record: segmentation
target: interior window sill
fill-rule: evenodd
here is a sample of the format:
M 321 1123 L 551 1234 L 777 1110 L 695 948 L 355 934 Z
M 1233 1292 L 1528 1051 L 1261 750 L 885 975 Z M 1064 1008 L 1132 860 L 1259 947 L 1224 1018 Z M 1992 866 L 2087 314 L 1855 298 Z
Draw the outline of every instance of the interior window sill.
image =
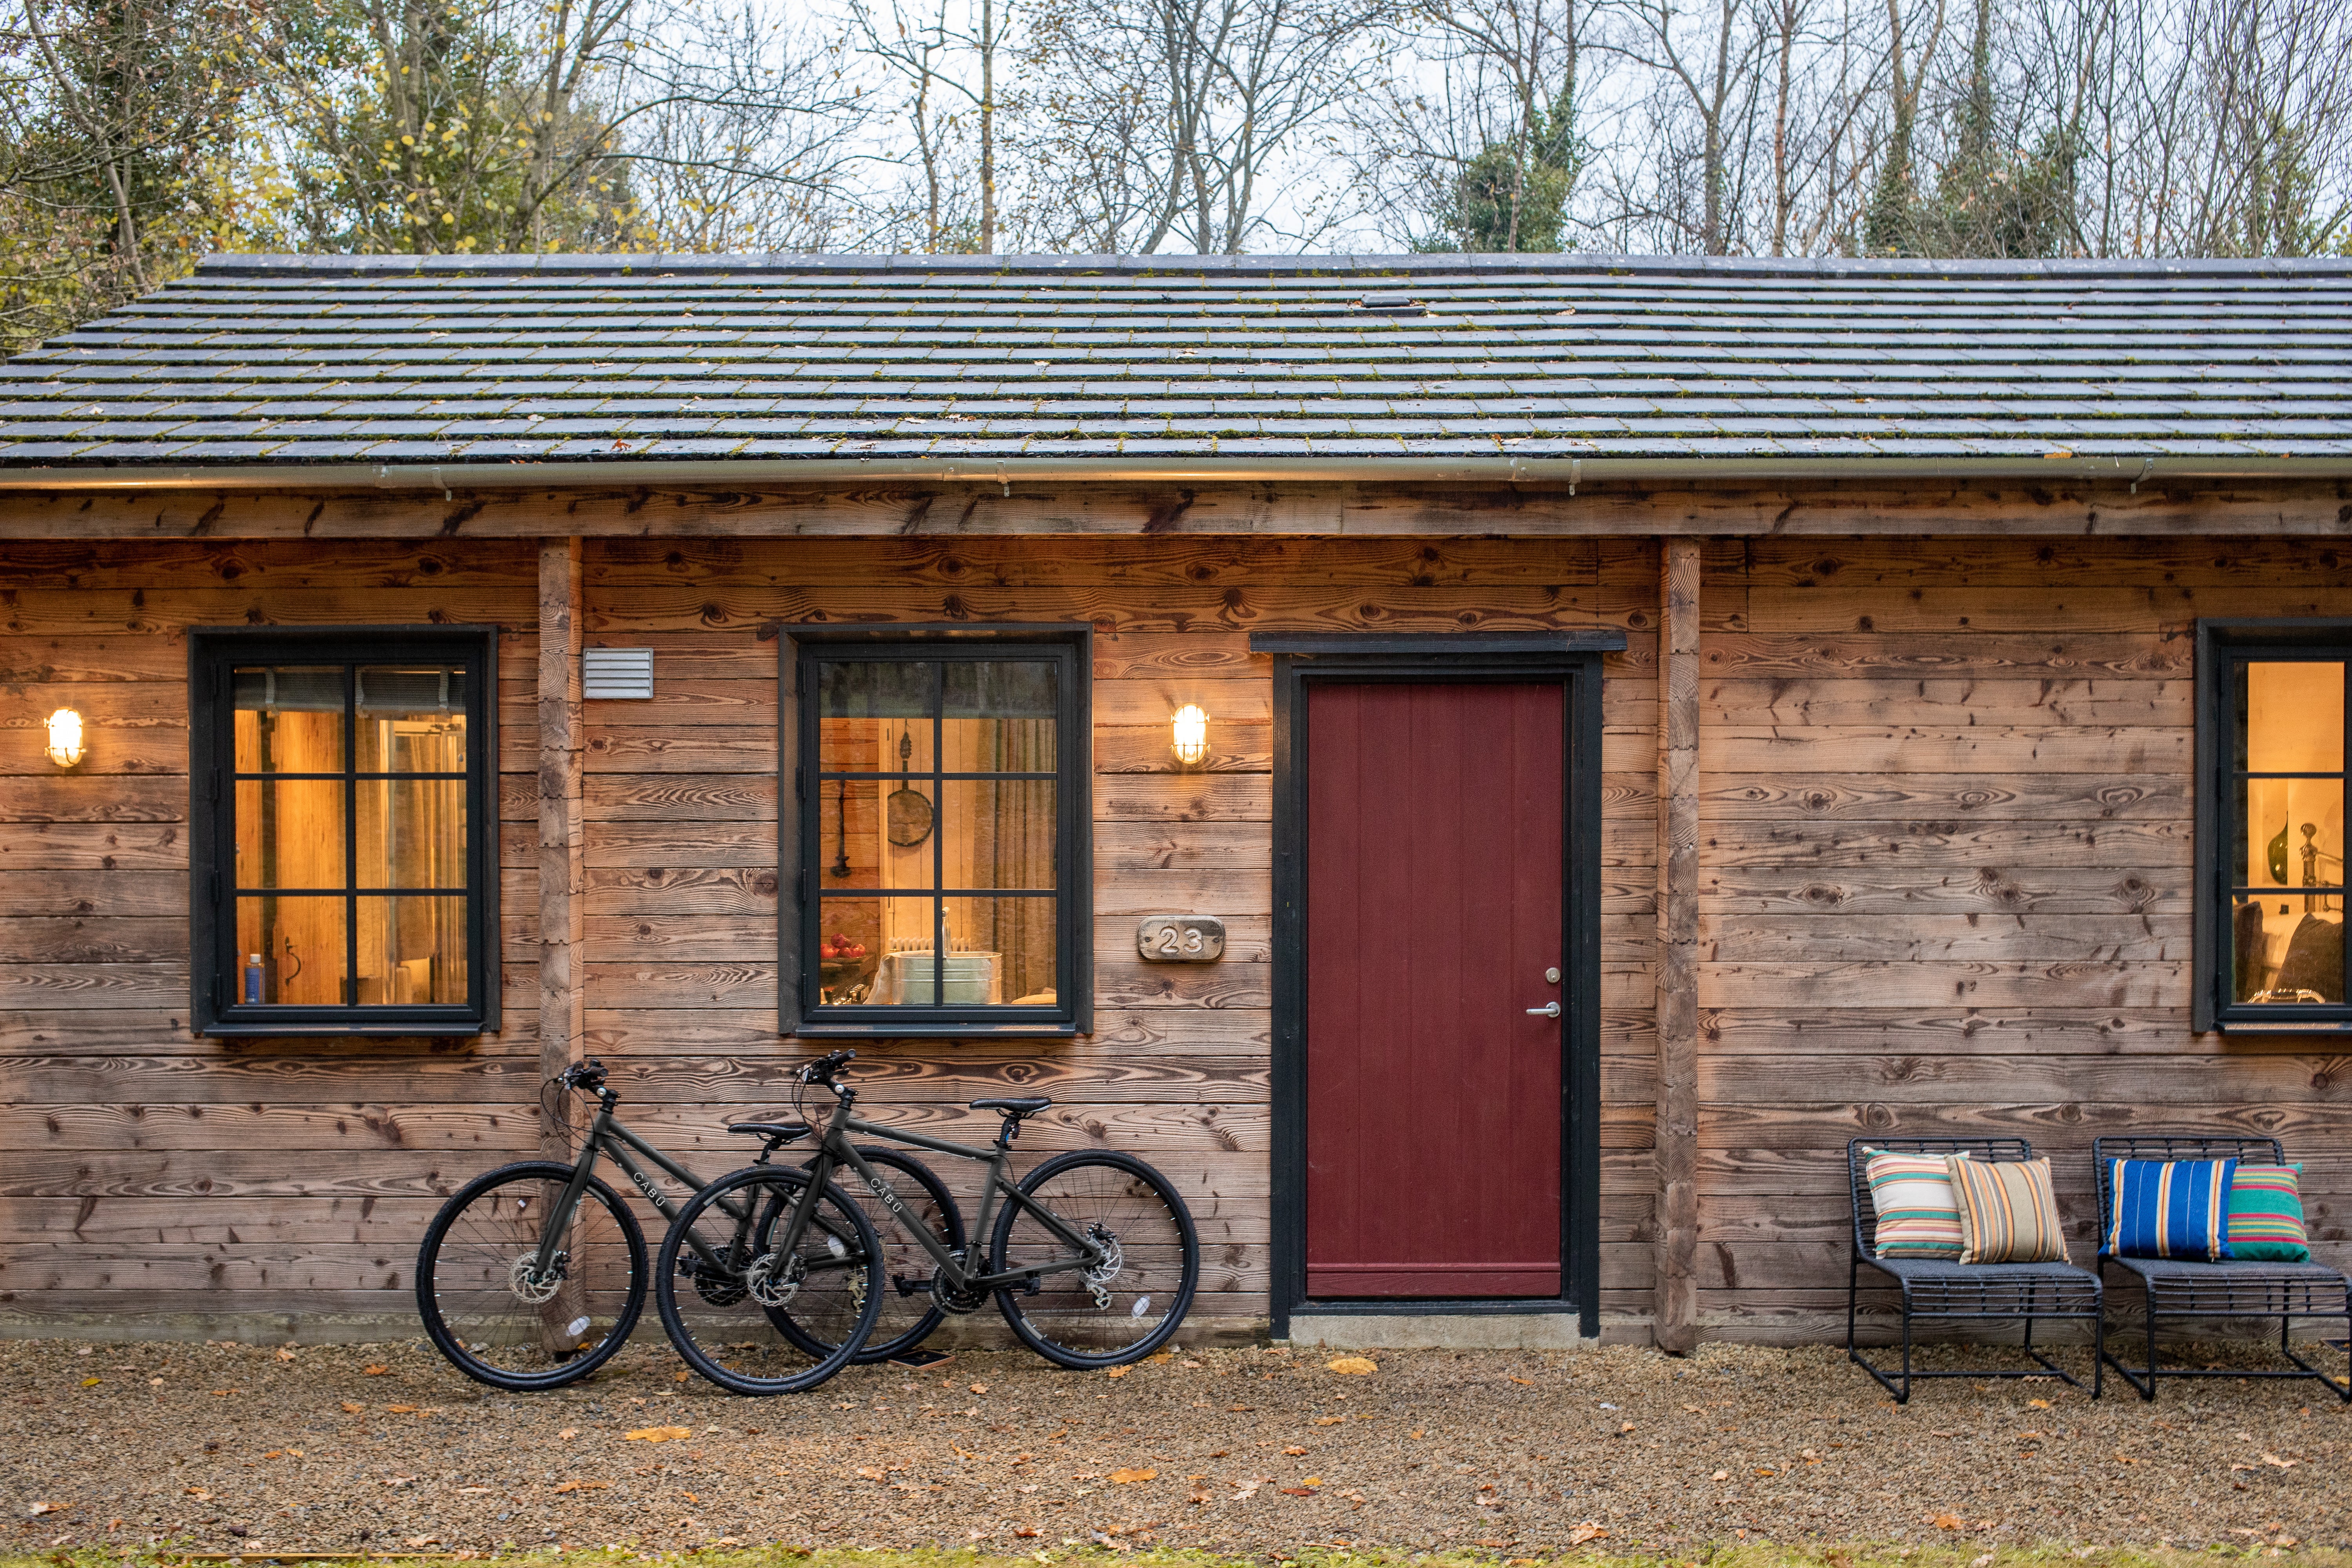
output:
M 2307 1035 L 2352 1035 L 2352 1016 L 2344 1018 L 2268 1021 L 2264 1020 L 2233 1020 L 2217 1023 L 2213 1031 L 2225 1036 L 2264 1037 Z

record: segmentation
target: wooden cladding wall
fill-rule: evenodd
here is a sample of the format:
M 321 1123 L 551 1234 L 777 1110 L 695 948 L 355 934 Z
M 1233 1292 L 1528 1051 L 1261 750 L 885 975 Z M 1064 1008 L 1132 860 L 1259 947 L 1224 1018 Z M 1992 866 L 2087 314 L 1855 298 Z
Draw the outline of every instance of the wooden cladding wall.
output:
M 279 540 L 12 545 L 1 567 L 0 1025 L 12 1080 L 0 1117 L 0 1318 L 53 1323 L 59 1314 L 161 1313 L 211 1333 L 407 1315 L 414 1245 L 438 1198 L 477 1171 L 537 1146 L 537 551 L 528 542 Z M 1097 1033 L 1079 1041 L 877 1044 L 862 1054 L 870 1113 L 982 1141 L 994 1127 L 962 1103 L 989 1090 L 1035 1089 L 1060 1102 L 1024 1134 L 1028 1157 L 1100 1142 L 1138 1151 L 1182 1183 L 1204 1237 L 1200 1329 L 1244 1332 L 1266 1314 L 1271 761 L 1269 663 L 1247 653 L 1249 631 L 1627 628 L 1630 649 L 1609 665 L 1603 1307 L 1618 1318 L 1647 1310 L 1655 548 L 1646 542 L 1465 540 L 590 540 L 583 552 L 585 641 L 655 648 L 656 700 L 585 704 L 584 1048 L 613 1066 L 631 1119 L 697 1169 L 725 1170 L 745 1152 L 718 1128 L 746 1109 L 778 1106 L 803 1051 L 775 1036 L 777 623 L 791 621 L 1084 621 L 1095 626 Z M 187 1035 L 184 626 L 268 622 L 493 621 L 510 629 L 500 658 L 506 1010 L 502 1033 L 469 1046 L 318 1040 L 209 1042 Z M 1230 945 L 1215 965 L 1148 966 L 1134 956 L 1137 917 L 1171 910 L 1223 915 Z M 41 757 L 40 716 L 64 704 L 89 720 L 90 758 L 66 774 Z M 1169 716 L 1189 700 L 1212 715 L 1208 763 L 1181 771 L 1169 752 Z
M 2288 540 L 2168 541 L 1763 541 L 1713 546 L 1703 587 L 1699 1310 L 1710 1333 L 1783 1338 L 1838 1331 L 1850 1231 L 1843 1150 L 1847 1138 L 1876 1132 L 2022 1134 L 2051 1157 L 2078 1262 L 2091 1258 L 2096 1211 L 2088 1145 L 2101 1133 L 2208 1127 L 2278 1136 L 2301 1162 L 2322 1258 L 2342 1265 L 2352 1191 L 2352 1058 L 2327 1043 L 2231 1039 L 2190 1033 L 2193 624 L 2198 616 L 2352 616 L 2352 552 Z
M 292 1321 L 414 1319 L 411 1265 L 424 1226 L 445 1194 L 478 1170 L 534 1152 L 537 1142 L 535 766 L 536 552 L 527 542 L 439 550 L 368 542 L 246 547 L 12 544 L 0 561 L 0 1052 L 7 1082 L 0 1115 L 0 1321 L 40 1327 L 81 1315 L 128 1314 L 184 1331 L 256 1333 L 287 1329 Z M 187 626 L 434 622 L 499 623 L 504 1008 L 501 1033 L 473 1042 L 201 1039 L 190 1036 Z M 85 715 L 88 756 L 67 773 L 42 755 L 42 716 L 64 705 Z

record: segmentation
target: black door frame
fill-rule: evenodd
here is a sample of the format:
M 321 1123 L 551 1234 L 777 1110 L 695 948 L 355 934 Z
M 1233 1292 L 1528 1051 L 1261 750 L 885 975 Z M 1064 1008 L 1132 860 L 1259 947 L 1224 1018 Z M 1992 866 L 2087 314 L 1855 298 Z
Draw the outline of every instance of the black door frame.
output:
M 1250 649 L 1273 656 L 1273 977 L 1270 1311 L 1274 1336 L 1287 1337 L 1293 1312 L 1368 1315 L 1577 1312 L 1583 1337 L 1599 1334 L 1598 1275 L 1601 656 L 1627 646 L 1622 630 L 1523 634 L 1255 634 Z M 1306 786 L 1305 696 L 1310 682 L 1553 682 L 1563 685 L 1566 748 L 1563 771 L 1563 915 L 1568 937 L 1563 982 L 1562 1292 L 1559 1300 L 1310 1300 L 1306 1293 Z

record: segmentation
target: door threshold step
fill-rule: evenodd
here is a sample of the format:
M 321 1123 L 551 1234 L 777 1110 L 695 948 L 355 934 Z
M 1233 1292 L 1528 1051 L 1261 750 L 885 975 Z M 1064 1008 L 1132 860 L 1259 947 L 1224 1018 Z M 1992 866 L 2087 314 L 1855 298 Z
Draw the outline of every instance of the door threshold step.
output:
M 1296 1345 L 1318 1345 L 1336 1349 L 1550 1350 L 1594 1347 L 1602 1342 L 1580 1336 L 1579 1316 L 1573 1312 L 1413 1312 L 1404 1313 L 1292 1313 L 1289 1319 L 1290 1342 Z

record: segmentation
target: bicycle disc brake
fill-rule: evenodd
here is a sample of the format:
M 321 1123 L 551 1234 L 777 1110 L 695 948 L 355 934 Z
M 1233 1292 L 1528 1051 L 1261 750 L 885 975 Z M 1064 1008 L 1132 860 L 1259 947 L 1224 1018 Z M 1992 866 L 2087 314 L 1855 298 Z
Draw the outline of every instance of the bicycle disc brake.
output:
M 948 1285 L 942 1272 L 935 1271 L 929 1282 L 929 1295 L 935 1305 L 949 1312 L 962 1315 L 975 1311 L 986 1302 L 986 1292 L 968 1287 L 958 1288 Z M 960 1266 L 965 1262 L 966 1253 L 961 1251 L 951 1253 Z
M 1124 1264 L 1123 1249 L 1116 1235 L 1097 1221 L 1088 1226 L 1087 1237 L 1104 1250 L 1099 1262 L 1082 1270 L 1082 1279 L 1097 1310 L 1108 1310 L 1110 1305 L 1110 1296 L 1107 1287 L 1122 1271 Z
M 789 1306 L 803 1280 L 805 1272 L 796 1258 L 783 1258 L 772 1251 L 754 1259 L 743 1276 L 744 1289 L 764 1308 L 780 1309 Z
M 542 1305 L 553 1299 L 564 1282 L 568 1262 L 568 1253 L 557 1252 L 549 1271 L 543 1276 L 537 1271 L 535 1252 L 520 1254 L 510 1268 L 509 1287 L 519 1299 L 530 1305 Z

